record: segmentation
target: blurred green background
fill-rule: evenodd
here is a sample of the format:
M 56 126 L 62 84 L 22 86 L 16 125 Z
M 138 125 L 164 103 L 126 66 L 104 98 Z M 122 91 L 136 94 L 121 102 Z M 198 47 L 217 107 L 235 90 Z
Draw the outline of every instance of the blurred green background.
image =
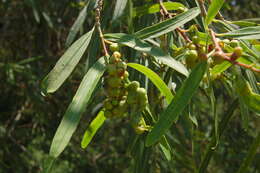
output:
M 56 129 L 66 109 L 74 94 L 87 66 L 86 64 L 93 63 L 83 58 L 80 64 L 73 74 L 59 90 L 55 94 L 44 97 L 41 95 L 40 84 L 45 75 L 49 72 L 66 49 L 65 44 L 66 38 L 71 27 L 85 3 L 84 1 L 68 0 L 57 1 L 47 0 L 0 0 L 0 109 L 0 173 L 31 173 L 40 172 L 40 165 L 43 159 L 47 157 L 50 144 Z M 70 144 L 56 163 L 54 173 L 117 173 L 128 172 L 128 167 L 131 162 L 131 158 L 126 152 L 126 147 L 128 143 L 127 128 L 124 121 L 112 122 L 109 121 L 99 132 L 87 150 L 85 151 L 80 148 L 80 144 L 83 133 L 89 122 L 95 114 L 101 99 L 91 101 L 90 109 L 84 114 L 80 125 Z M 239 121 L 233 121 L 232 128 L 227 130 L 229 133 L 225 135 L 224 142 L 218 150 L 217 157 L 223 165 L 219 165 L 224 172 L 231 172 L 236 169 L 239 165 L 237 158 L 232 158 L 232 153 L 245 153 L 252 139 L 252 134 L 243 130 Z M 260 0 L 234 0 L 228 2 L 222 12 L 226 19 L 235 20 L 260 17 Z M 85 32 L 91 28 L 93 23 L 93 16 L 90 11 L 81 33 Z M 258 166 L 255 171 L 259 170 L 260 157 L 259 153 L 254 165 Z M 108 32 L 120 32 L 118 30 Z M 239 141 L 235 140 L 239 137 Z

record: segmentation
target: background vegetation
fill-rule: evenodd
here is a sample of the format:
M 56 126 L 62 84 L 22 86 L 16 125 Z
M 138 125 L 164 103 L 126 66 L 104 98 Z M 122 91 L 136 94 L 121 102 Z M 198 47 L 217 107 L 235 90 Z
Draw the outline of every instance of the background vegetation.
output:
M 41 94 L 40 83 L 44 76 L 49 72 L 66 49 L 66 39 L 72 25 L 86 2 L 74 0 L 53 1 L 49 0 L 0 0 L 0 82 L 0 114 L 0 173 L 31 173 L 40 172 L 42 160 L 47 157 L 51 141 L 59 123 L 77 88 L 88 67 L 103 53 L 97 50 L 93 56 L 86 53 L 80 64 L 66 83 L 55 94 L 45 97 Z M 80 144 L 84 131 L 90 121 L 96 114 L 102 99 L 102 93 L 98 99 L 92 100 L 90 107 L 85 113 L 78 129 L 72 140 L 55 165 L 54 173 L 72 172 L 83 173 L 88 172 L 99 173 L 106 173 L 110 172 L 119 173 L 131 171 L 132 160 L 127 148 L 130 137 L 128 131 L 132 131 L 126 122 L 121 120 L 109 121 L 97 134 L 87 150 L 80 149 Z M 235 172 L 240 165 L 259 128 L 259 120 L 255 116 L 251 117 L 247 128 L 242 124 L 239 111 L 236 111 L 234 118 L 229 125 L 209 167 L 209 172 Z M 188 158 L 190 153 L 185 153 L 190 149 L 189 138 L 190 132 L 186 131 L 184 127 L 174 127 L 183 138 L 181 144 L 175 142 L 174 146 L 184 153 L 179 153 L 171 163 L 161 162 L 164 158 L 158 154 L 159 150 L 153 153 L 154 163 L 150 169 L 154 172 L 189 172 L 189 159 L 178 155 L 184 155 Z M 233 0 L 226 3 L 222 12 L 226 19 L 237 20 L 248 18 L 258 18 L 259 23 L 260 11 L 260 4 L 258 0 Z M 102 25 L 105 33 L 122 32 L 131 33 L 133 28 L 128 28 L 125 20 L 111 21 L 112 14 L 114 1 L 106 2 L 103 14 Z M 206 146 L 212 125 L 212 117 L 207 115 L 208 106 L 202 103 L 201 108 L 202 114 L 198 120 L 200 125 L 196 135 L 198 141 Z M 220 85 L 216 90 L 216 95 L 220 96 L 218 102 L 220 112 L 226 112 L 225 104 L 234 100 L 224 93 Z M 93 14 L 93 2 L 88 7 L 89 12 L 79 35 L 91 29 L 94 19 Z M 137 29 L 150 25 L 152 21 L 147 19 L 154 19 L 154 15 L 149 15 L 134 21 Z M 260 172 L 260 153 L 258 153 L 248 172 Z M 147 0 L 145 1 L 134 1 L 134 7 L 153 1 Z M 207 99 L 199 96 L 195 98 L 206 103 Z M 182 144 L 186 150 L 182 151 Z M 122 17 L 126 19 L 127 15 Z

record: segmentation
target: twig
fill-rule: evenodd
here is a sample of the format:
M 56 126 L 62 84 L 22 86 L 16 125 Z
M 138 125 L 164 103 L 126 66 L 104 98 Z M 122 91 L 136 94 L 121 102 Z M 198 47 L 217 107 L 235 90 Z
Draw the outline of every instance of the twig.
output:
M 172 18 L 173 17 L 172 14 L 171 15 L 165 7 L 162 1 L 163 0 L 158 0 L 160 5 L 161 10 L 162 12 L 160 13 L 169 18 Z M 176 31 L 179 32 L 186 42 L 191 42 L 191 41 L 187 35 L 186 36 L 185 30 L 182 30 L 182 29 L 178 27 L 177 29 L 176 27 Z
M 96 9 L 96 18 L 95 16 L 96 21 L 95 25 L 99 33 L 99 37 L 100 37 L 103 49 L 106 57 L 109 56 L 105 43 L 104 37 L 101 29 L 100 18 L 100 13 L 102 9 L 103 4 L 103 0 L 99 0 L 98 5 L 98 7 Z
M 197 1 L 199 5 L 199 7 L 201 11 L 201 15 L 205 18 L 207 14 L 204 4 L 204 0 L 197 0 Z
M 229 56 L 225 53 L 223 51 L 218 42 L 216 38 L 216 36 L 215 32 L 211 29 L 210 28 L 209 32 L 213 42 L 215 49 L 215 53 L 212 55 L 218 56 L 218 57 L 230 62 L 231 63 L 235 65 L 238 65 L 245 68 L 252 70 L 252 71 L 260 73 L 260 69 L 258 69 L 254 67 L 252 66 L 254 65 L 249 65 L 241 63 L 236 61 L 236 57 L 235 59 Z

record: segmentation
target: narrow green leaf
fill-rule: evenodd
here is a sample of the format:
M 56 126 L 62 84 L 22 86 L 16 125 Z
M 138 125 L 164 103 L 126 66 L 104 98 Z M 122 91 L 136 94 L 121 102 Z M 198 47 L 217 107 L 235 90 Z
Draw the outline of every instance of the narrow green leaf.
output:
M 73 134 L 76 129 L 80 119 L 81 115 L 84 111 L 93 92 L 99 80 L 105 71 L 104 58 L 102 57 L 91 67 L 84 77 L 73 99 L 65 113 L 61 122 L 56 132 L 51 145 L 50 151 L 50 155 L 54 157 L 58 157 L 68 144 Z
M 125 10 L 125 8 L 127 4 L 127 0 L 117 0 L 116 3 L 113 15 L 112 21 L 114 21 L 118 19 L 118 18 L 122 16 L 122 15 Z
M 156 24 L 149 27 L 147 27 L 135 33 L 135 36 L 141 39 L 151 38 L 155 38 L 175 30 L 177 28 L 183 25 L 196 17 L 200 12 L 199 8 L 196 7 L 196 8 L 189 9 L 189 10 L 178 15 L 172 18 Z
M 91 141 L 94 136 L 99 128 L 102 126 L 106 118 L 104 115 L 104 111 L 100 111 L 97 116 L 96 116 L 94 120 L 92 120 L 92 121 L 87 129 L 84 134 L 84 136 L 81 142 L 81 147 L 85 149 Z
M 212 0 L 212 1 L 209 7 L 207 15 L 205 19 L 205 24 L 208 26 L 212 21 L 215 17 L 221 8 L 225 1 L 223 0 Z
M 137 7 L 133 9 L 133 17 L 138 16 L 138 17 L 142 16 L 146 14 L 151 14 L 159 12 L 160 10 L 161 9 L 159 4 L 157 3 L 155 4 L 146 4 L 140 7 Z M 168 10 L 172 10 L 185 9 L 185 7 L 182 3 L 176 2 L 164 2 L 163 4 L 166 9 Z
M 182 74 L 186 76 L 188 75 L 188 71 L 185 66 L 176 60 L 172 58 L 169 54 L 164 53 L 163 50 L 157 47 L 150 46 L 149 44 L 135 37 L 135 36 L 122 33 L 117 33 L 119 34 L 105 34 L 105 37 L 109 40 L 119 43 L 132 48 L 138 51 L 144 52 L 154 57 L 155 57 L 156 60 L 159 61 L 175 70 Z
M 44 79 L 42 82 L 42 89 L 43 87 L 45 93 L 52 93 L 56 91 L 70 75 L 75 67 L 76 66 L 83 55 L 88 46 L 91 39 L 92 34 L 94 30 L 94 27 L 92 30 L 84 35 L 73 44 L 64 54 L 58 61 L 55 66 Z
M 226 33 L 216 34 L 221 37 L 226 37 L 240 39 L 250 40 L 251 39 L 260 39 L 260 26 L 257 26 L 253 27 L 248 27 L 236 30 L 231 31 Z
M 127 65 L 137 70 L 147 76 L 159 90 L 166 98 L 166 99 L 169 105 L 173 98 L 173 93 L 172 95 L 171 91 L 164 82 L 157 74 L 147 67 L 144 66 L 139 64 L 133 63 L 128 63 Z
M 83 9 L 82 9 L 73 25 L 72 26 L 70 30 L 69 34 L 66 40 L 66 44 L 65 42 L 66 47 L 70 46 L 71 44 L 74 40 L 76 36 L 84 22 L 86 18 L 87 14 L 88 2 L 90 1 L 88 1 Z
M 210 72 L 212 75 L 217 75 L 223 72 L 229 68 L 229 67 L 233 65 L 229 62 L 227 61 L 225 61 L 220 64 L 214 66 Z
M 199 84 L 202 79 L 205 72 L 207 68 L 207 64 L 206 62 L 202 62 L 194 67 L 194 68 L 189 76 L 184 82 L 181 87 L 177 92 L 171 103 L 166 109 L 160 116 L 159 120 L 155 125 L 152 130 L 148 135 L 146 139 L 146 145 L 149 146 L 153 144 L 159 140 L 166 132 L 170 127 L 172 123 L 177 121 L 179 116 L 187 105 L 199 86 Z
M 260 115 L 260 95 L 255 93 L 252 89 L 248 82 L 242 79 L 239 79 L 236 84 L 237 88 L 237 91 L 241 99 L 244 103 L 244 104 L 248 106 L 248 108 L 255 112 L 259 115 Z
M 165 136 L 164 135 L 160 141 L 160 147 L 165 156 L 168 161 L 172 160 L 171 159 L 171 147 L 168 142 Z

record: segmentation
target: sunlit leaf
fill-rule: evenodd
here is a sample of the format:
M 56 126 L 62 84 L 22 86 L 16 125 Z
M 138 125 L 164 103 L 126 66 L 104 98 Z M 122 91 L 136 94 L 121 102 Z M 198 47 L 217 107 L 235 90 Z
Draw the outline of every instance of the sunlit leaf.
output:
M 112 21 L 114 21 L 118 19 L 118 18 L 122 16 L 122 15 L 125 10 L 125 8 L 127 4 L 127 0 L 117 0 L 116 3 L 113 15 Z
M 84 134 L 83 138 L 81 142 L 81 147 L 85 149 L 91 141 L 94 136 L 99 128 L 102 126 L 105 120 L 106 119 L 104 115 L 104 111 L 100 111 L 97 116 L 96 116 L 94 120 L 92 120 L 92 121 L 87 129 Z
M 157 142 L 167 131 L 171 126 L 172 124 L 173 123 L 177 121 L 179 116 L 187 105 L 196 91 L 199 86 L 200 82 L 202 79 L 207 68 L 207 64 L 206 62 L 202 62 L 195 66 L 189 76 L 184 82 L 181 87 L 177 92 L 171 103 L 166 109 L 165 111 L 161 113 L 159 120 L 154 126 L 152 130 L 148 135 L 146 139 L 146 145 L 149 146 Z
M 157 3 L 155 4 L 147 4 L 140 7 L 137 7 L 133 9 L 133 17 L 137 16 L 139 17 L 146 14 L 151 14 L 159 12 L 160 10 L 161 9 L 159 4 Z M 163 4 L 166 9 L 168 10 L 172 10 L 185 9 L 185 7 L 182 3 L 176 2 L 164 2 Z
M 84 77 L 72 101 L 66 111 L 53 139 L 50 150 L 50 155 L 54 157 L 58 157 L 68 144 L 74 132 L 75 131 L 80 120 L 81 115 L 84 111 L 93 92 L 99 80 L 105 71 L 104 58 L 100 58 L 89 70 Z
M 135 33 L 135 36 L 141 39 L 151 38 L 155 38 L 175 30 L 177 28 L 183 25 L 196 17 L 200 12 L 199 8 L 196 7 L 196 8 L 189 9 L 189 10 L 178 15 L 172 18 L 156 24 L 145 28 Z
M 69 33 L 68 37 L 67 37 L 65 45 L 67 46 L 67 47 L 71 45 L 71 44 L 74 40 L 76 36 L 84 22 L 86 18 L 87 14 L 88 2 L 83 9 L 82 9 L 73 25 L 72 26 Z
M 120 33 L 116 34 L 105 34 L 105 37 L 109 40 L 120 43 L 120 44 L 125 45 L 134 49 L 138 51 L 144 52 L 156 58 L 156 60 L 157 60 L 168 66 L 182 74 L 186 76 L 188 75 L 188 71 L 185 66 L 176 60 L 172 58 L 169 54 L 163 52 L 162 49 L 161 49 L 157 47 L 151 46 L 147 43 L 135 37 L 136 36 Z
M 127 65 L 141 72 L 142 73 L 152 81 L 153 83 L 166 98 L 167 102 L 170 103 L 173 98 L 173 93 L 172 95 L 171 91 L 160 77 L 154 72 L 147 67 L 144 66 L 139 64 L 133 63 L 128 63 Z
M 257 26 L 253 27 L 248 27 L 236 30 L 235 30 L 225 33 L 218 34 L 218 36 L 223 37 L 227 37 L 239 39 L 260 39 L 260 26 Z
M 94 30 L 94 27 L 92 30 L 84 35 L 73 44 L 64 54 L 58 61 L 55 66 L 44 79 L 42 82 L 42 87 L 45 93 L 52 93 L 56 91 L 64 82 L 69 76 L 72 72 L 75 67 L 76 66 L 83 55 L 88 46 L 91 39 L 92 34 Z
M 212 21 L 215 17 L 221 8 L 225 1 L 223 0 L 212 0 L 212 1 L 209 7 L 206 18 L 205 19 L 205 23 L 207 27 Z

